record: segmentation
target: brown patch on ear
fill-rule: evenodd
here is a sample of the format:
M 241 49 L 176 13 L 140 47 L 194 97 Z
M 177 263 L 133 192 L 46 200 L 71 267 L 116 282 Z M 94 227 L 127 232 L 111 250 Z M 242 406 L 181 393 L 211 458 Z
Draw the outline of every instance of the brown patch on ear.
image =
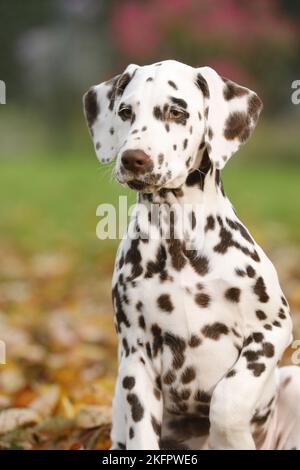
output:
M 262 102 L 258 96 L 254 94 L 249 98 L 248 105 L 248 110 L 249 114 L 255 121 L 258 119 L 260 111 L 261 111 L 263 106 Z
M 115 100 L 118 96 L 122 96 L 123 93 L 126 87 L 129 83 L 134 74 L 131 77 L 128 72 L 124 74 L 116 77 L 113 83 L 111 90 L 109 91 L 107 96 L 110 102 L 109 104 L 109 108 L 112 112 L 114 106 Z
M 236 112 L 231 113 L 228 117 L 225 123 L 224 136 L 227 140 L 232 140 L 238 138 L 242 142 L 246 141 L 250 135 L 250 120 L 249 115 L 243 112 Z
M 242 87 L 231 81 L 223 77 L 222 78 L 222 79 L 225 84 L 225 86 L 223 90 L 223 95 L 224 97 L 227 101 L 237 97 L 241 97 L 247 95 L 249 92 L 246 88 Z
M 96 91 L 92 88 L 84 95 L 84 106 L 86 118 L 89 128 L 91 128 L 95 121 L 100 111 L 99 106 L 97 100 L 97 95 Z
M 196 80 L 196 84 L 200 89 L 202 91 L 203 95 L 205 98 L 209 98 L 210 96 L 209 88 L 206 80 L 203 76 L 202 74 L 198 73 L 197 76 Z
M 251 131 L 251 119 L 255 124 L 258 119 L 259 115 L 262 108 L 262 102 L 256 94 L 252 94 L 249 98 L 248 103 L 248 107 L 247 112 L 240 112 L 236 111 L 231 113 L 228 117 L 225 123 L 224 135 L 226 139 L 231 140 L 238 138 L 241 142 L 245 142 L 249 138 Z

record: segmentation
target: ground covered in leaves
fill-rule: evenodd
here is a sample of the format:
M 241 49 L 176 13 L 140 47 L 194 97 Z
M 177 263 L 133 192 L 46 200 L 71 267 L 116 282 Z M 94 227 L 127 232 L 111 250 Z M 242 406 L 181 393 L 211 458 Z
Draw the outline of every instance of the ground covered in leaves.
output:
M 110 444 L 109 435 L 111 420 L 111 406 L 116 368 L 116 339 L 113 327 L 110 288 L 113 254 L 102 262 L 98 260 L 89 267 L 89 274 L 81 272 L 74 254 L 53 252 L 31 255 L 22 255 L 2 244 L 0 274 L 0 324 L 1 340 L 6 343 L 6 364 L 0 365 L 0 449 L 108 449 Z M 271 256 L 279 272 L 283 287 L 292 307 L 295 329 L 295 338 L 300 338 L 300 252 L 292 248 L 273 249 Z M 284 362 L 290 364 L 292 349 L 286 352 Z
M 0 339 L 6 343 L 6 364 L 0 365 L 0 449 L 105 449 L 110 446 L 109 435 L 111 419 L 111 405 L 116 365 L 116 340 L 113 324 L 110 297 L 110 275 L 112 267 L 110 262 L 105 263 L 104 270 L 93 270 L 94 278 L 78 275 L 75 264 L 75 257 L 60 253 L 52 253 L 30 256 L 22 256 L 7 248 L 2 247 L 0 273 Z

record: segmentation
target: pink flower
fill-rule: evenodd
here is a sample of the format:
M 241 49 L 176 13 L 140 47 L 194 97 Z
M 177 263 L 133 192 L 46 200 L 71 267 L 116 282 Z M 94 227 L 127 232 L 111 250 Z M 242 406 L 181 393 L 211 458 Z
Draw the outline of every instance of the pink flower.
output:
M 162 39 L 155 17 L 151 11 L 147 6 L 137 2 L 131 1 L 117 6 L 112 14 L 111 23 L 111 34 L 113 42 L 122 53 L 130 57 L 140 58 L 144 58 L 153 54 Z

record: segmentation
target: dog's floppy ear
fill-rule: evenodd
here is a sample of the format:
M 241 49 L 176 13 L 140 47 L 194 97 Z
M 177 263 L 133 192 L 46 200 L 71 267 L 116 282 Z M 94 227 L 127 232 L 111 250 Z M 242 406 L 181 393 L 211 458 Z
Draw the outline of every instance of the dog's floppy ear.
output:
M 202 67 L 197 69 L 196 79 L 196 83 L 202 92 L 204 97 L 204 117 L 206 125 L 204 138 L 207 148 L 210 160 L 218 169 L 222 169 L 228 160 L 250 136 L 256 125 L 262 107 L 262 103 L 259 97 L 252 91 L 220 76 L 211 67 Z
M 130 64 L 121 75 L 116 76 L 110 80 L 90 88 L 83 96 L 83 104 L 85 117 L 92 137 L 97 157 L 102 163 L 108 163 L 115 158 L 118 146 L 118 130 L 115 125 L 116 121 L 116 104 L 119 100 L 138 67 L 136 64 Z

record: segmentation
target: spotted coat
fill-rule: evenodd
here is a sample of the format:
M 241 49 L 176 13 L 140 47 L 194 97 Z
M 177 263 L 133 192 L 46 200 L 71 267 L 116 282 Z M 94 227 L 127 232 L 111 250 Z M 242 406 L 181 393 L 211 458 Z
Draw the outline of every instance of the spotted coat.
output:
M 85 112 L 98 158 L 105 163 L 116 158 L 115 174 L 118 181 L 138 190 L 138 203 L 129 223 L 128 234 L 133 227 L 139 234 L 138 238 L 124 237 L 118 250 L 113 278 L 113 299 L 116 329 L 119 340 L 119 367 L 113 406 L 112 448 L 141 449 L 228 449 L 299 448 L 300 406 L 295 407 L 292 422 L 285 426 L 291 414 L 287 404 L 291 396 L 300 396 L 300 370 L 293 367 L 278 369 L 277 364 L 291 340 L 291 321 L 287 302 L 281 290 L 274 267 L 237 216 L 224 191 L 220 177 L 220 169 L 248 138 L 256 124 L 261 108 L 261 101 L 255 93 L 224 78 L 208 67 L 196 69 L 174 61 L 166 61 L 148 66 L 130 65 L 124 73 L 110 81 L 92 88 L 84 97 Z M 175 237 L 179 222 L 175 215 L 170 218 L 166 217 L 166 209 L 188 206 L 188 224 L 183 237 Z M 155 237 L 143 236 L 152 223 L 152 206 L 159 207 L 160 227 L 153 226 Z

